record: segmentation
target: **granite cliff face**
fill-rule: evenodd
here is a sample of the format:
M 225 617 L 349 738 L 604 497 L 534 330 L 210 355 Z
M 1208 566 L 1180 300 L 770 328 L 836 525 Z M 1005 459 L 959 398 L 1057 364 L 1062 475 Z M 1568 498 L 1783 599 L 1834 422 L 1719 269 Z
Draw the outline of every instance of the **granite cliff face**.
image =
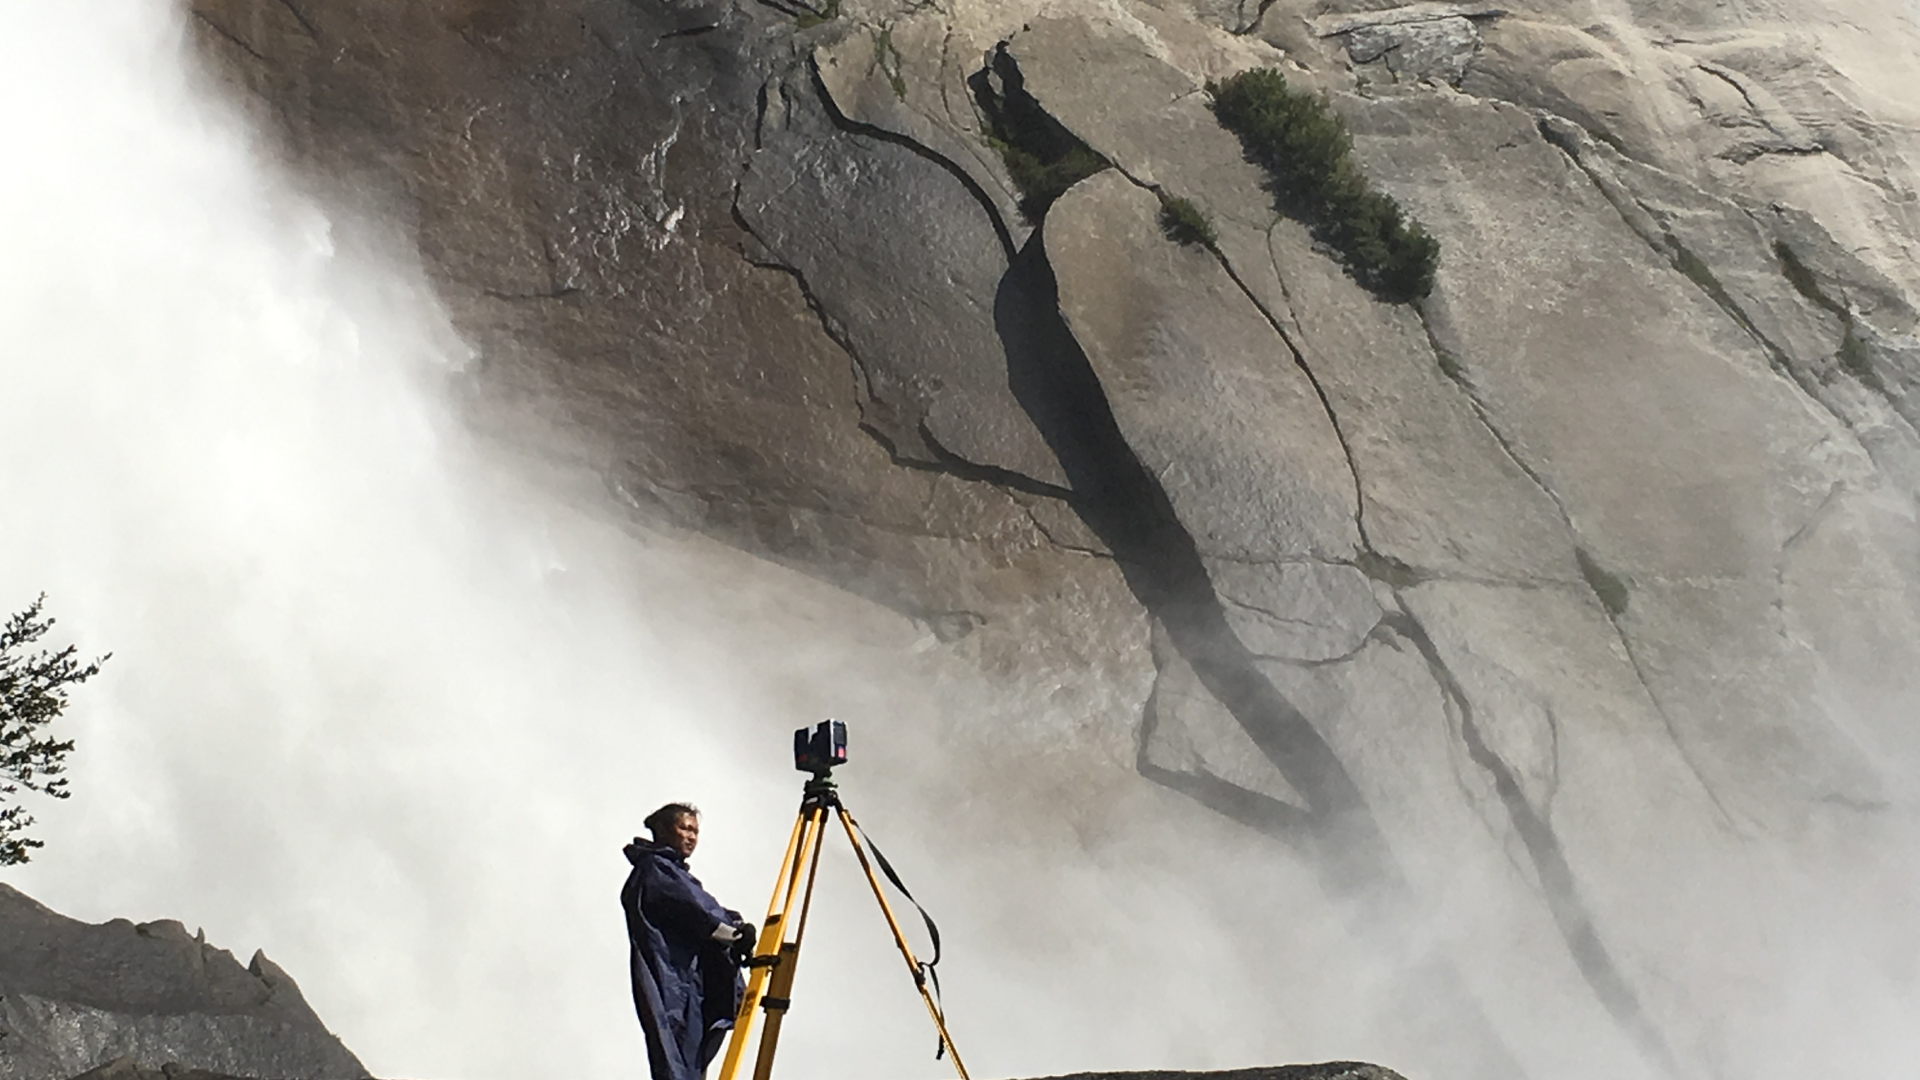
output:
M 471 413 L 504 436 L 587 457 L 635 513 L 700 529 L 904 609 L 1048 709 L 1135 732 L 1138 771 L 1281 842 L 1248 841 L 1256 857 L 1310 859 L 1339 894 L 1429 943 L 1409 996 L 1440 1000 L 1459 1060 L 1488 1074 L 1775 1075 L 1779 986 L 1807 965 L 1869 997 L 1889 992 L 1874 959 L 1814 957 L 1796 944 L 1806 926 L 1873 924 L 1902 903 L 1883 856 L 1913 821 L 1920 481 L 1920 135 L 1915 16 L 1897 5 L 1843 1 L 1514 0 L 1513 4 L 1129 0 L 878 2 L 194 0 L 198 40 L 299 168 L 336 199 L 403 221 L 477 355 Z M 1298 222 L 1276 217 L 1261 178 L 1208 110 L 1203 83 L 1258 65 L 1330 95 L 1367 173 L 1442 242 L 1438 285 L 1424 302 L 1384 304 L 1354 283 Z M 1066 137 L 1109 164 L 1043 207 L 1022 196 L 1002 155 Z M 1191 199 L 1218 230 L 1213 248 L 1174 244 L 1157 223 L 1163 197 Z M 1552 1020 L 1489 1002 L 1553 1002 Z

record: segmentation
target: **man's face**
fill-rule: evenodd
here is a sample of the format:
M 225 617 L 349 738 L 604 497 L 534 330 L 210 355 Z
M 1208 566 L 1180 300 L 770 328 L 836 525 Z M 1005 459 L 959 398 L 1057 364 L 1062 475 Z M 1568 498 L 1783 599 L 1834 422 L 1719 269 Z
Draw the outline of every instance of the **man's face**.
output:
M 699 818 L 690 814 L 681 814 L 676 820 L 672 828 L 663 836 L 657 837 L 657 841 L 673 849 L 683 858 L 690 857 L 696 847 L 699 833 Z

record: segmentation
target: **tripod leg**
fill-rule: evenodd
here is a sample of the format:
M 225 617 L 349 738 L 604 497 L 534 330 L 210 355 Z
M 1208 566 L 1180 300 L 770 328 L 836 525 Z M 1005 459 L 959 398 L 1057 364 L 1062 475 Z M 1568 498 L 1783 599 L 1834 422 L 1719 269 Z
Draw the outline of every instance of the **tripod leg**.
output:
M 943 1044 L 961 1080 L 970 1080 L 944 1022 L 944 1018 L 928 987 L 921 967 L 911 950 L 855 831 L 855 824 L 849 812 L 842 805 L 836 805 L 839 820 L 847 835 L 869 884 L 893 935 L 895 943 L 904 959 Z
M 807 893 L 811 894 L 810 867 L 816 861 L 819 842 L 824 832 L 825 818 L 824 808 L 804 805 L 795 822 L 775 885 L 767 916 L 756 944 L 756 956 L 783 955 L 788 913 L 792 908 L 803 877 L 809 878 Z M 722 1062 L 719 1080 L 736 1080 L 751 1036 L 754 1019 L 765 996 L 770 978 L 779 965 L 752 967 L 746 988 Z
M 818 864 L 822 850 L 826 823 L 826 808 L 822 806 L 816 810 L 817 817 L 814 832 L 816 838 L 806 872 L 806 883 L 793 940 L 782 944 L 771 974 L 769 991 L 762 1000 L 767 1013 L 766 1025 L 760 1041 L 753 1080 L 769 1080 L 784 1015 L 789 1008 L 801 942 L 806 929 Z

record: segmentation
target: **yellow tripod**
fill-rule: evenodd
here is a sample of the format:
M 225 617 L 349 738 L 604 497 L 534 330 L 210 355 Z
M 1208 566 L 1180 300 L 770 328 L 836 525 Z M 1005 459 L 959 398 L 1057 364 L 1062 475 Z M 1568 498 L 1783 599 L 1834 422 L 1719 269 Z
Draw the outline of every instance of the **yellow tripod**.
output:
M 790 995 L 813 892 L 813 885 L 830 811 L 838 817 L 935 1026 L 942 1044 L 961 1080 L 970 1080 L 947 1030 L 941 1008 L 929 990 L 925 970 L 914 955 L 887 900 L 856 832 L 857 824 L 841 802 L 828 772 L 816 772 L 806 785 L 797 820 L 793 828 L 751 965 L 751 973 L 723 1060 L 718 1080 L 738 1080 L 757 1009 L 767 1013 L 752 1080 L 769 1080 L 782 1021 L 790 1002 Z M 797 918 L 789 919 L 799 898 Z

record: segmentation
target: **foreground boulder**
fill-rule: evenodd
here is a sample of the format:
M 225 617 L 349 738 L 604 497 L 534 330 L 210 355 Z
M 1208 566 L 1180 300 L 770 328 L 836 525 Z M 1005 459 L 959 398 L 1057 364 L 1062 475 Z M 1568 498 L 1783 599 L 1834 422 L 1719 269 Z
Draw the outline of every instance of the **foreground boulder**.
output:
M 93 926 L 61 915 L 0 883 L 0 1078 L 7 1080 L 63 1080 L 107 1066 L 99 1075 L 125 1080 L 149 1075 L 138 1066 L 171 1067 L 170 1075 L 195 1076 L 193 1070 L 271 1080 L 358 1080 L 370 1074 L 313 1013 L 290 977 L 258 951 L 247 967 L 172 920 L 136 924 L 122 918 Z
M 1080 1073 L 1047 1079 L 1052 1080 L 1181 1080 L 1186 1077 L 1195 1080 L 1405 1080 L 1399 1073 L 1376 1065 L 1354 1062 L 1331 1062 L 1318 1064 L 1259 1067 L 1209 1072 L 1151 1071 Z

